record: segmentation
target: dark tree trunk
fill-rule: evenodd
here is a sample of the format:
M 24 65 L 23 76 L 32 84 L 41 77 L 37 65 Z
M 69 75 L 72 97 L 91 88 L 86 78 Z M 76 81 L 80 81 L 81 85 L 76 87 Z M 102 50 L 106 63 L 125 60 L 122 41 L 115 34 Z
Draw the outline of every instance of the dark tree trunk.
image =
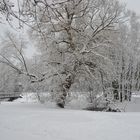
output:
M 67 76 L 65 80 L 61 86 L 62 86 L 62 92 L 59 96 L 57 100 L 57 105 L 62 108 L 64 108 L 66 99 L 69 91 L 73 83 L 74 78 L 75 77 L 71 74 Z

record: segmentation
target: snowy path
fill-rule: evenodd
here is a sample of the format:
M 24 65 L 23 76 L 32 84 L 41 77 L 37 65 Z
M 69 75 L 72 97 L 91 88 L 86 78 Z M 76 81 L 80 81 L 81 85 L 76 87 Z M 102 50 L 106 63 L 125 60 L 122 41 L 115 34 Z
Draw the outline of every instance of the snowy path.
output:
M 0 104 L 0 140 L 140 140 L 140 113 L 111 113 L 93 112 L 72 110 L 50 109 L 46 109 L 46 107 L 42 105 L 32 104 L 27 104 L 16 103 L 12 104 Z

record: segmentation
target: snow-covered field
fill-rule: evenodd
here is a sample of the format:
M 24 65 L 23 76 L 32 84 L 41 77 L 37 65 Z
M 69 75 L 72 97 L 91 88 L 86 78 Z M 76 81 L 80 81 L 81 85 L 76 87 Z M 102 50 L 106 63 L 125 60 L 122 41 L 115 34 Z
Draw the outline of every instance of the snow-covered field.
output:
M 140 140 L 140 112 L 133 112 L 111 113 L 100 112 L 84 111 L 77 110 L 59 109 L 48 109 L 47 105 L 43 105 L 35 103 L 22 103 L 17 102 L 13 103 L 0 103 L 0 140 Z M 127 108 L 127 111 L 133 111 L 134 107 L 138 109 L 134 111 L 140 111 L 140 98 L 135 98 L 132 102 Z

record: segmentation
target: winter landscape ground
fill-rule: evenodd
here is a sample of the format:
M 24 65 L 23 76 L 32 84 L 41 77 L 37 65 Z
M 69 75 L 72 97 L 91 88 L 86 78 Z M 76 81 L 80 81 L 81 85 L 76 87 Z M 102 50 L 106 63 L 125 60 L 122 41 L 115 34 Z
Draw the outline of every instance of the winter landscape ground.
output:
M 126 112 L 116 113 L 95 112 L 91 111 L 84 111 L 76 110 L 62 109 L 48 106 L 35 103 L 15 102 L 11 103 L 5 102 L 0 103 L 0 140 L 140 140 L 140 100 L 139 96 L 134 96 L 132 102 L 128 104 L 125 108 Z

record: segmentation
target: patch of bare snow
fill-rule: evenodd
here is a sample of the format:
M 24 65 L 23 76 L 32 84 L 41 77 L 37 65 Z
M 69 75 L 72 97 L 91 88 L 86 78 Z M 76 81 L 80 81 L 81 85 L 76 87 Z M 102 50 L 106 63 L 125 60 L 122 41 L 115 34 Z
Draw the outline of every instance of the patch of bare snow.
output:
M 125 113 L 127 112 L 119 113 L 105 113 L 101 112 L 81 111 L 76 110 L 58 109 L 48 109 L 46 105 L 36 104 L 23 104 L 19 103 L 13 104 L 6 104 L 2 103 L 0 106 L 0 139 L 3 140 L 94 140 L 140 140 L 140 113 Z

